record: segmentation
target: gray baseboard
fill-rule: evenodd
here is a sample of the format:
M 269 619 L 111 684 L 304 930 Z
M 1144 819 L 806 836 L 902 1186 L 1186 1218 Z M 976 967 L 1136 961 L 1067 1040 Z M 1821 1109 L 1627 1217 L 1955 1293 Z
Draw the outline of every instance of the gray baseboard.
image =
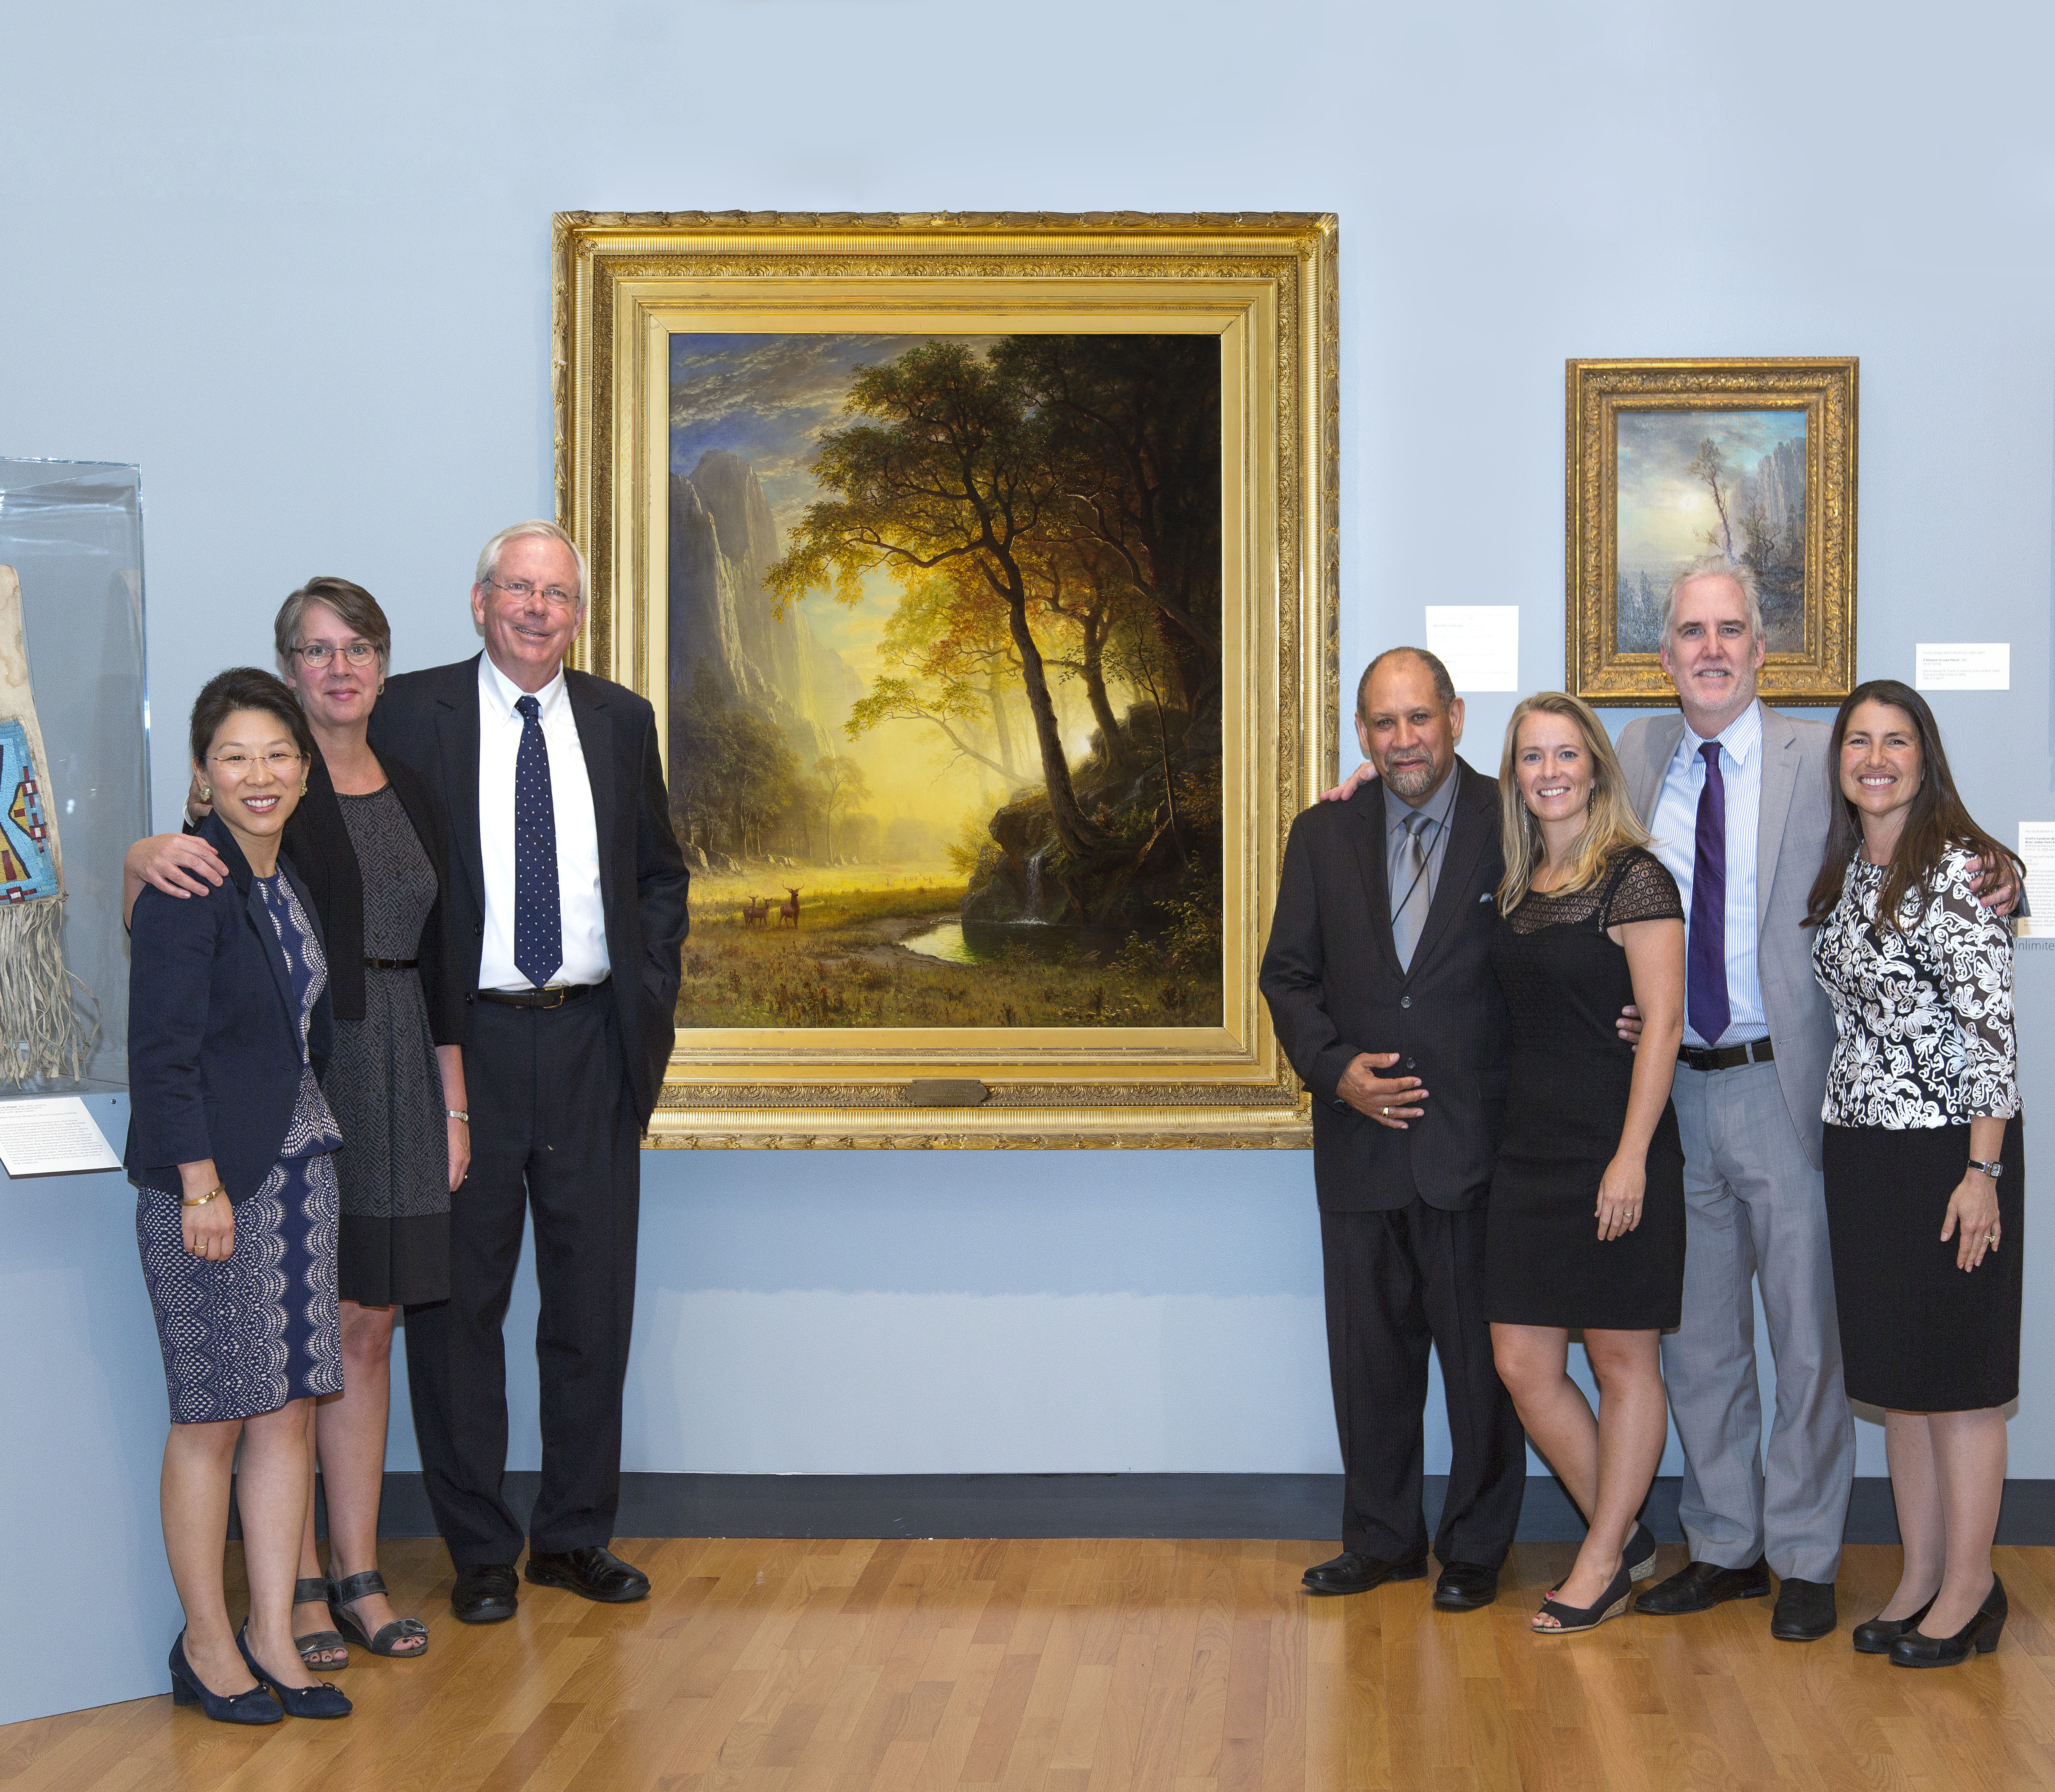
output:
M 1128 1537 L 1333 1540 L 1338 1533 L 1342 1484 L 1339 1475 L 1205 1474 L 803 1475 L 625 1474 L 616 1533 L 625 1537 Z M 2055 1480 L 2014 1480 L 2007 1482 L 1997 1541 L 2007 1545 L 2055 1545 Z M 1528 1478 L 1518 1537 L 1526 1541 L 1573 1541 L 1582 1536 L 1582 1522 L 1560 1483 L 1546 1476 Z M 436 1533 L 420 1473 L 387 1474 L 380 1532 L 389 1537 L 427 1537 Z M 1899 1541 L 1887 1478 L 1856 1478 L 1845 1537 L 1852 1545 Z M 1652 1489 L 1644 1517 L 1661 1541 L 1679 1542 L 1678 1479 L 1661 1478 Z M 535 1498 L 539 1475 L 519 1470 L 506 1476 L 507 1502 L 524 1522 Z M 1430 1531 L 1446 1494 L 1446 1477 L 1429 1477 L 1425 1496 Z

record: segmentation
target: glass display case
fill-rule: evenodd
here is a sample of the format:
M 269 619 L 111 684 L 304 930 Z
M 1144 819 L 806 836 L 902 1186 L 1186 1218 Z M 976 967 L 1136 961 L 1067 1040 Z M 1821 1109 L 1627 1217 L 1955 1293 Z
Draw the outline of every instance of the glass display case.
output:
M 128 949 L 121 911 L 121 860 L 128 844 L 148 831 L 149 814 L 140 473 L 133 465 L 0 457 L 0 1094 L 126 1088 Z M 61 883 L 61 925 L 43 926 L 32 914 Z M 18 582 L 19 637 L 8 592 Z M 70 1040 L 53 1055 L 48 1040 Z

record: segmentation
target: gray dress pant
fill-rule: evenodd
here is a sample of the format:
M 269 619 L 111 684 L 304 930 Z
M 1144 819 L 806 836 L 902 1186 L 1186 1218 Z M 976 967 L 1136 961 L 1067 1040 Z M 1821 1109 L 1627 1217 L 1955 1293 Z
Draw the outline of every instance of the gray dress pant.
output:
M 1837 1573 L 1856 1456 L 1855 1426 L 1845 1394 L 1821 1171 L 1812 1165 L 1791 1123 L 1773 1062 L 1703 1073 L 1679 1065 L 1673 1091 L 1686 1158 L 1686 1247 L 1682 1327 L 1662 1340 L 1662 1363 L 1685 1460 L 1680 1514 L 1692 1559 L 1737 1569 L 1765 1557 L 1778 1577 L 1832 1583 Z M 1758 1281 L 1776 1367 L 1776 1408 L 1765 1464 L 1751 1280 Z

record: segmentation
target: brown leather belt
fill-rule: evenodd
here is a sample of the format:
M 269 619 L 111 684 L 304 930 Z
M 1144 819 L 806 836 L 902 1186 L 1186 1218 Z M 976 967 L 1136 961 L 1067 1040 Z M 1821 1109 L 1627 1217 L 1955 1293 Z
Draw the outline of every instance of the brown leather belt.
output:
M 582 985 L 554 985 L 539 989 L 517 990 L 480 989 L 475 993 L 478 1001 L 521 1008 L 554 1008 L 587 997 L 606 986 L 602 983 Z
M 420 962 L 419 959 L 406 960 L 386 959 L 367 956 L 362 958 L 363 967 L 383 969 L 414 969 L 418 968 Z
M 1713 1048 L 1681 1046 L 1678 1060 L 1686 1067 L 1702 1072 L 1738 1068 L 1750 1062 L 1769 1062 L 1774 1058 L 1771 1040 L 1766 1037 L 1759 1040 L 1726 1048 Z

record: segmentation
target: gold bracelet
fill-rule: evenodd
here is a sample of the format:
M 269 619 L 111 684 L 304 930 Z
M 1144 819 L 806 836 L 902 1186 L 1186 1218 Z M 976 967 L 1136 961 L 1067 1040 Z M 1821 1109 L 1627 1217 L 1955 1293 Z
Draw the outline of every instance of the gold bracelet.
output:
M 227 1192 L 223 1186 L 218 1185 L 206 1194 L 196 1198 L 181 1194 L 181 1206 L 188 1208 L 204 1206 L 217 1197 L 225 1195 Z
M 467 1111 L 454 1109 L 446 1109 L 446 1118 L 462 1122 L 468 1126 L 471 1118 Z

